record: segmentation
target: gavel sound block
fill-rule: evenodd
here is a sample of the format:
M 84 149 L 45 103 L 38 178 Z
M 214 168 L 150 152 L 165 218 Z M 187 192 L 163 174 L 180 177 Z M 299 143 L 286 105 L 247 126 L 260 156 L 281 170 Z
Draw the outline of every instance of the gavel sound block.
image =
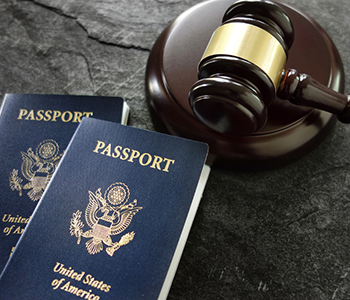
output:
M 155 43 L 148 60 L 146 75 L 146 93 L 147 101 L 157 129 L 179 136 L 209 143 L 210 149 L 208 163 L 212 165 L 237 170 L 262 170 L 278 167 L 297 160 L 308 153 L 320 144 L 330 131 L 336 121 L 336 117 L 330 113 L 313 108 L 295 105 L 287 101 L 275 97 L 272 103 L 266 108 L 267 120 L 260 131 L 255 132 L 248 136 L 240 136 L 239 132 L 247 131 L 247 127 L 244 123 L 241 128 L 233 128 L 239 133 L 232 136 L 215 131 L 205 125 L 194 114 L 189 101 L 189 92 L 198 80 L 197 68 L 210 39 L 213 33 L 221 24 L 223 16 L 228 8 L 233 4 L 232 0 L 213 0 L 199 4 L 185 12 L 177 18 L 164 30 Z M 309 75 L 319 82 L 338 92 L 344 92 L 344 74 L 340 56 L 332 41 L 325 31 L 314 21 L 296 9 L 284 4 L 278 3 L 287 13 L 294 25 L 294 42 L 289 51 L 287 63 L 285 69 L 292 68 Z M 209 105 L 210 111 L 216 108 Z

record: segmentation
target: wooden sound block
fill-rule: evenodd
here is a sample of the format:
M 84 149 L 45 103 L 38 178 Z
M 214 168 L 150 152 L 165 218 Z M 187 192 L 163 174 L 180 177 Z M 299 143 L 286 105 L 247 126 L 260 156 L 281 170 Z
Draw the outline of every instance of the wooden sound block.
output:
M 248 137 L 228 138 L 209 129 L 198 121 L 193 114 L 188 101 L 188 93 L 191 87 L 197 80 L 197 66 L 215 29 L 221 25 L 222 18 L 227 8 L 232 4 L 232 0 L 212 0 L 195 6 L 182 14 L 169 25 L 158 38 L 150 54 L 147 66 L 146 77 L 146 93 L 147 101 L 157 129 L 175 135 L 209 143 L 210 151 L 207 164 L 237 170 L 261 170 L 279 167 L 296 160 L 307 154 L 321 143 L 335 123 L 336 118 L 331 114 L 314 109 L 294 105 L 276 98 L 274 102 L 268 109 L 268 121 L 264 129 L 257 133 Z M 295 68 L 301 73 L 307 73 L 323 84 L 342 93 L 344 89 L 344 72 L 339 54 L 332 41 L 325 31 L 314 21 L 295 8 L 279 3 L 286 11 L 292 20 L 295 28 L 295 41 L 290 51 L 286 68 Z

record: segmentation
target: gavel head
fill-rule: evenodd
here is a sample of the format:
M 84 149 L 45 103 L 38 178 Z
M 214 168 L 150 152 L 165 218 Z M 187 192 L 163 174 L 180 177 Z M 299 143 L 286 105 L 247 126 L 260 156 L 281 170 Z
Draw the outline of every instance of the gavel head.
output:
M 198 81 L 193 85 L 189 94 L 189 101 L 195 116 L 204 124 L 217 132 L 231 136 L 246 136 L 258 131 L 264 127 L 267 119 L 267 108 L 274 100 L 288 55 L 288 51 L 293 43 L 294 35 L 292 22 L 284 10 L 274 3 L 269 1 L 246 0 L 234 3 L 224 14 L 222 25 L 214 32 L 198 66 Z

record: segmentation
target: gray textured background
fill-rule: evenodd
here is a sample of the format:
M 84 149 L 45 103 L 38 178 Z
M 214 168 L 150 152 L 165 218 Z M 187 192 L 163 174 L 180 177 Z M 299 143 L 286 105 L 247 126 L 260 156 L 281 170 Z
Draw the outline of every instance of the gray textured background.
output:
M 297 299 L 342 300 L 350 298 L 350 127 L 339 123 L 323 144 L 306 157 L 290 165 L 273 171 L 245 173 L 213 169 L 168 299 L 228 299 L 232 300 L 251 299 L 275 299 L 282 300 Z M 7 93 L 47 93 L 68 94 L 115 95 L 124 97 L 131 108 L 130 125 L 154 130 L 147 107 L 144 92 L 144 76 L 147 59 L 153 43 L 168 23 L 182 12 L 201 1 L 197 0 L 174 1 L 156 0 L 43 0 L 32 1 L 0 0 L 0 97 Z M 350 94 L 350 0 L 285 0 L 315 19 L 331 36 L 343 60 L 346 77 L 346 92 Z

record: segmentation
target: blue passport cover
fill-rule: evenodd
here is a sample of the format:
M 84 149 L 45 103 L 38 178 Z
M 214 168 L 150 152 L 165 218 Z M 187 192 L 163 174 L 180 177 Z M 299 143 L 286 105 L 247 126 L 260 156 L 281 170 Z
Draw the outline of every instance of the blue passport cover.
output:
M 1 299 L 130 299 L 157 299 L 161 290 L 189 212 L 199 179 L 205 162 L 208 149 L 207 145 L 202 143 L 95 119 L 84 119 L 78 128 L 62 160 L 2 274 L 0 280 L 0 291 Z
M 81 96 L 57 95 L 13 94 L 7 94 L 4 98 L 0 112 L 0 147 L 1 151 L 0 162 L 1 169 L 0 174 L 0 189 L 1 193 L 0 208 L 0 273 L 6 263 L 33 211 L 78 125 L 80 120 L 84 117 L 94 117 L 117 122 L 121 122 L 124 104 L 124 99 L 117 97 Z

